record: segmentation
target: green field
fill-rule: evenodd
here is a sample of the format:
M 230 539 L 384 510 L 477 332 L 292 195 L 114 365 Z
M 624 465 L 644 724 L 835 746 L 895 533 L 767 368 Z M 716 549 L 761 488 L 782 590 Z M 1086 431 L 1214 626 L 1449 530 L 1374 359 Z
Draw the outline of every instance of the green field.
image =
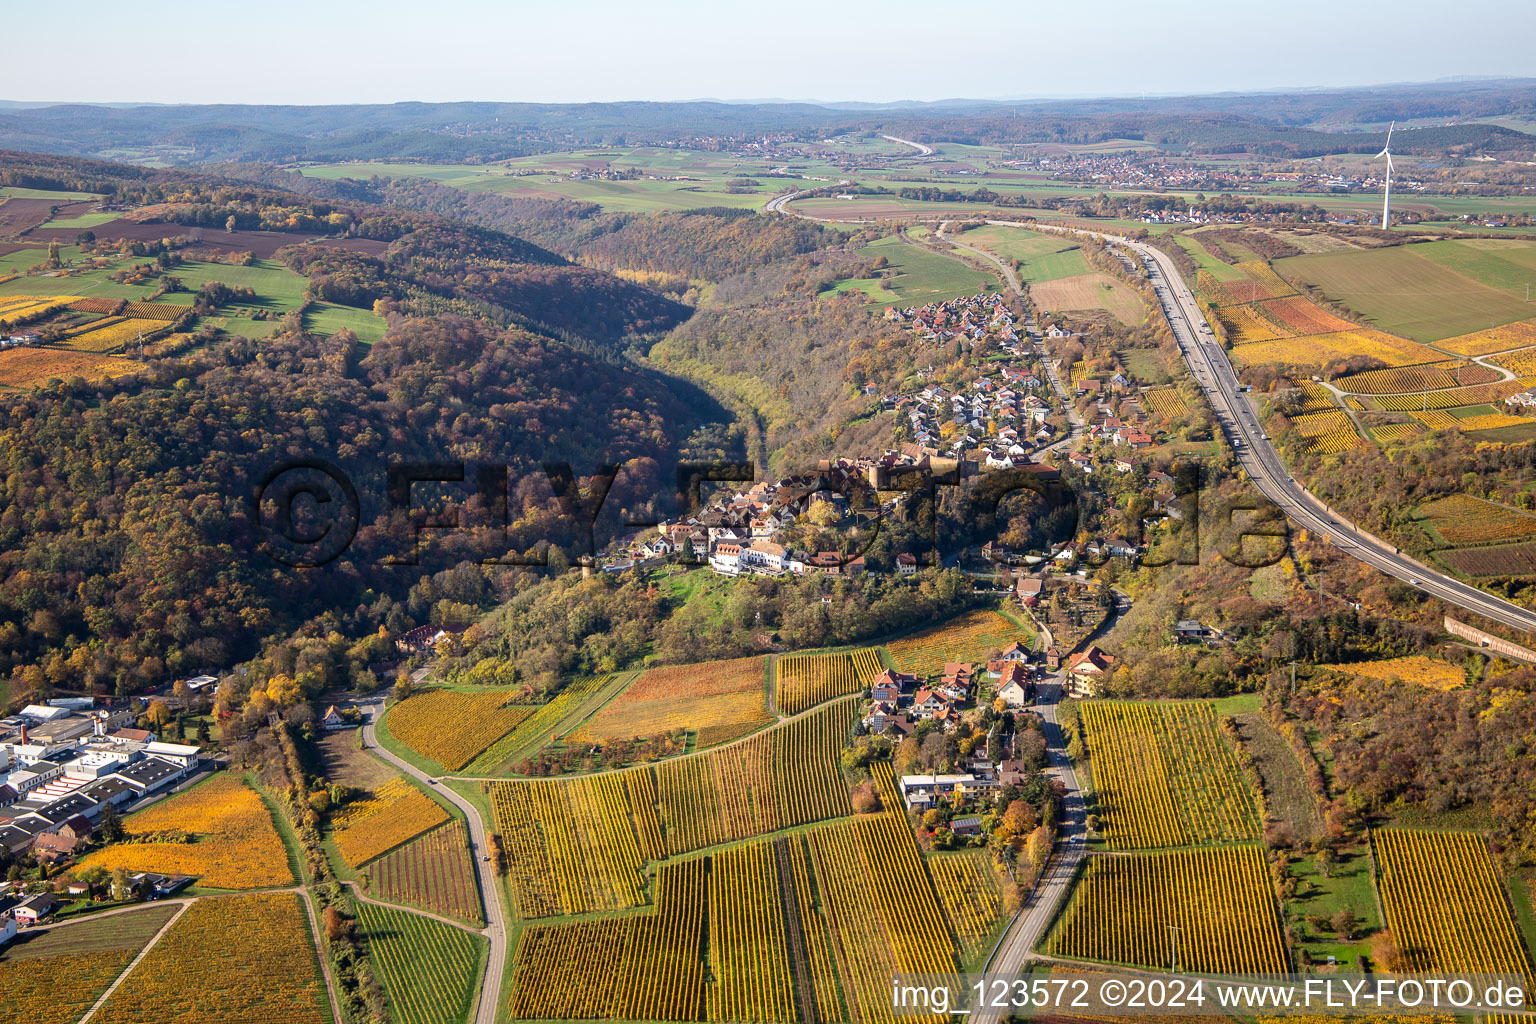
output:
M 1245 280 L 1246 276 L 1242 271 L 1216 258 L 1195 238 L 1181 232 L 1171 235 L 1174 239 L 1194 260 L 1199 268 L 1208 272 L 1219 281 Z
M 384 987 L 393 1019 L 398 1024 L 460 1024 L 467 1016 L 475 996 L 474 990 L 485 945 L 485 939 L 461 928 L 409 912 L 361 901 L 357 902 L 357 916 L 376 971 Z
M 884 256 L 889 265 L 886 271 L 891 288 L 882 287 L 882 280 L 873 278 L 855 279 L 839 282 L 833 292 L 863 291 L 878 302 L 917 305 L 979 292 L 996 285 L 996 279 L 961 262 L 903 241 L 896 235 L 870 242 L 860 253 L 869 258 Z
M 90 193 L 32 189 L 23 187 L 6 186 L 0 188 L 0 196 L 11 198 L 26 199 L 38 199 L 68 201 L 79 201 L 99 199 L 104 198 L 100 194 Z
M 241 307 L 261 308 L 278 312 L 295 309 L 302 303 L 309 282 L 307 278 L 292 271 L 278 261 L 258 259 L 245 266 L 198 261 L 183 263 L 169 272 L 182 281 L 185 292 L 168 294 L 163 301 L 189 303 L 203 284 L 216 281 L 232 287 L 248 287 L 257 295 L 256 300 L 236 303 Z
M 1536 304 L 1524 302 L 1524 278 L 1536 284 L 1536 269 L 1524 269 L 1536 246 L 1512 241 L 1503 249 L 1480 248 L 1450 240 L 1373 250 L 1356 250 L 1295 256 L 1275 262 L 1278 271 L 1316 286 L 1330 298 L 1358 312 L 1377 328 L 1422 342 L 1429 342 L 1536 316 Z
M 328 336 L 342 329 L 351 330 L 361 342 L 371 345 L 382 338 L 387 325 L 383 319 L 369 310 L 337 305 L 330 303 L 316 302 L 305 314 L 304 328 L 315 335 Z
M 990 251 L 1002 257 L 1021 260 L 1021 277 L 1030 284 L 1090 273 L 1090 268 L 1082 256 L 1079 246 L 1059 236 L 1021 229 L 988 225 L 965 232 L 961 237 L 961 241 Z
M 0 296 L 23 295 L 76 295 L 113 299 L 142 300 L 157 287 L 153 282 L 133 285 L 117 283 L 110 278 L 116 270 L 130 266 L 136 261 L 130 257 L 116 260 L 105 269 L 73 273 L 69 276 L 25 276 L 0 284 Z M 47 249 L 27 249 L 0 258 L 0 276 L 24 271 L 46 259 Z M 67 266 L 82 259 L 81 249 L 74 246 L 61 246 L 60 259 Z M 141 256 L 137 262 L 145 262 Z
M 50 220 L 41 225 L 41 229 L 88 229 L 120 219 L 122 214 L 109 212 L 88 212 L 74 217 Z

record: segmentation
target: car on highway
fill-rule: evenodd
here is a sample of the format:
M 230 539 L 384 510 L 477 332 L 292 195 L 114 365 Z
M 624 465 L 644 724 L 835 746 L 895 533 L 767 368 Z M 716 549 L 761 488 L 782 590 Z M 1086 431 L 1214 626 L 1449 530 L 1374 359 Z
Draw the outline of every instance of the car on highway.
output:
M 1410 579 L 1410 585 L 1415 586 L 1422 586 L 1421 581 L 1417 579 Z

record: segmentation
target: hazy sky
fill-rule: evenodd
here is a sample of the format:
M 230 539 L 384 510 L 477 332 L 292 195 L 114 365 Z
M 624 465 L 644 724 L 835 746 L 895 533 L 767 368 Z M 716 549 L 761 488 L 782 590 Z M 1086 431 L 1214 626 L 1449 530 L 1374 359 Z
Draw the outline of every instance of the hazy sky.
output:
M 274 0 L 252 3 L 162 0 L 148 6 L 86 0 L 62 12 L 50 4 L 15 4 L 5 17 L 7 38 L 47 44 L 7 46 L 0 100 L 319 103 L 468 100 L 557 101 L 776 97 L 874 101 L 1223 91 L 1427 81 L 1452 75 L 1536 75 L 1531 46 L 1536 6 L 1527 0 L 1461 0 L 1452 7 L 1423 0 L 1297 0 L 1279 5 L 1207 0 L 1068 2 L 889 1 L 865 4 L 659 0 L 541 0 L 537 3 Z

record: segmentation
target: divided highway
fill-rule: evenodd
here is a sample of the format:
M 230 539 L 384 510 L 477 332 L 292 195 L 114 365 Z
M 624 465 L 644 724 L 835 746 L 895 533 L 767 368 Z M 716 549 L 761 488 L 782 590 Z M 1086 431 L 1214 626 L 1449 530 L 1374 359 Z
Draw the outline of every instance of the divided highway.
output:
M 1187 284 L 1182 280 L 1168 255 L 1151 246 L 1096 232 L 1084 232 L 1128 248 L 1141 255 L 1188 366 L 1207 394 L 1239 462 L 1259 491 L 1297 524 L 1325 538 L 1334 547 L 1449 604 L 1478 613 L 1511 628 L 1536 634 L 1536 613 L 1496 597 L 1426 566 L 1344 519 L 1309 492 L 1290 475 L 1261 426 L 1254 403 L 1239 384 L 1228 357 L 1214 337 Z

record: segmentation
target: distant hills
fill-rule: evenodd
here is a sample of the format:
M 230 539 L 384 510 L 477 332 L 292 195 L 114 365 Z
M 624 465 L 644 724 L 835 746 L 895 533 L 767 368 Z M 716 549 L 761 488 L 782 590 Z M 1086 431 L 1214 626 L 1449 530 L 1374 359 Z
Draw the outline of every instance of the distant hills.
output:
M 1484 79 L 1364 88 L 1146 98 L 1134 97 L 1004 101 L 957 99 L 889 104 L 719 101 L 552 104 L 476 102 L 351 105 L 216 105 L 26 104 L 0 101 L 0 148 L 167 163 L 370 159 L 383 158 L 451 161 L 503 159 L 572 146 L 623 146 L 778 135 L 808 141 L 844 132 L 880 130 L 921 141 L 1008 142 L 1094 142 L 1116 137 L 1145 139 L 1175 150 L 1252 152 L 1302 156 L 1364 150 L 1374 139 L 1334 137 L 1355 126 L 1430 119 L 1461 127 L 1451 145 L 1496 151 L 1526 146 L 1522 133 L 1507 127 L 1468 123 L 1491 118 L 1536 121 L 1536 79 Z

